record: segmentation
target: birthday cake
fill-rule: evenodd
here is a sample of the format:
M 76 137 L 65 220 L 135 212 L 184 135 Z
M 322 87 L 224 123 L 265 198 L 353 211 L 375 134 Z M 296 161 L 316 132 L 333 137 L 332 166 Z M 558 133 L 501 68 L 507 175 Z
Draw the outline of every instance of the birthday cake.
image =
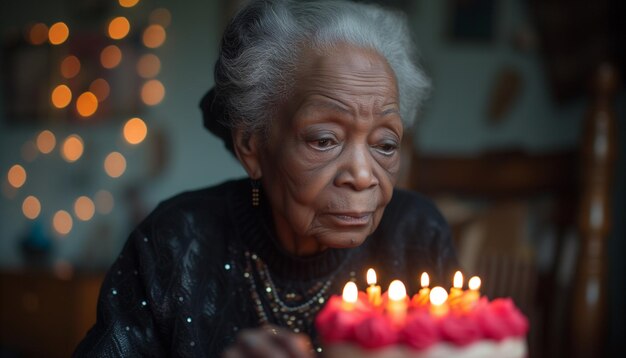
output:
M 503 298 L 491 300 L 480 296 L 478 289 L 461 290 L 456 282 L 450 293 L 440 287 L 431 288 L 424 287 L 410 299 L 400 281 L 393 281 L 387 293 L 381 295 L 379 286 L 371 285 L 366 292 L 359 292 L 354 283 L 349 282 L 344 289 L 343 296 L 333 296 L 316 318 L 316 326 L 323 344 L 323 356 L 329 358 L 339 357 L 414 358 L 456 357 L 471 358 L 477 357 L 510 358 L 527 358 L 526 336 L 528 329 L 528 320 L 515 305 L 511 299 Z

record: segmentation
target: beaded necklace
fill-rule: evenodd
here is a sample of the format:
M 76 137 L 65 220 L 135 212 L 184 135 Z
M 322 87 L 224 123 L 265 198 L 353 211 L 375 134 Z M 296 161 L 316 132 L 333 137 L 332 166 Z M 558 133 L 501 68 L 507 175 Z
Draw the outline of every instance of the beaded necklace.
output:
M 272 323 L 289 328 L 296 333 L 309 331 L 312 327 L 313 320 L 329 296 L 328 292 L 337 273 L 341 271 L 341 267 L 348 261 L 347 257 L 341 264 L 339 268 L 324 281 L 315 282 L 303 295 L 293 292 L 283 293 L 281 289 L 276 286 L 267 266 L 257 254 L 246 250 L 245 255 L 246 265 L 244 276 L 249 284 L 249 289 L 260 324 Z M 284 299 L 280 297 L 282 292 Z

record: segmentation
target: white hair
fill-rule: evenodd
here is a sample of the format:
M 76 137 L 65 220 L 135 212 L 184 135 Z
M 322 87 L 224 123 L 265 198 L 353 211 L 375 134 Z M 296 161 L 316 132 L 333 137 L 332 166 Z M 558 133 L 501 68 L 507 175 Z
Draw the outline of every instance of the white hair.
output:
M 266 129 L 274 113 L 274 104 L 289 97 L 301 51 L 305 47 L 326 53 L 341 42 L 376 51 L 385 58 L 394 72 L 399 89 L 401 117 L 405 126 L 411 126 L 416 118 L 419 107 L 427 95 L 430 87 L 429 80 L 415 61 L 415 49 L 411 39 L 405 15 L 372 5 L 342 1 L 253 0 L 240 9 L 225 29 L 218 60 L 215 66 L 216 98 L 223 103 L 225 112 L 224 124 L 229 127 L 245 128 L 249 133 Z

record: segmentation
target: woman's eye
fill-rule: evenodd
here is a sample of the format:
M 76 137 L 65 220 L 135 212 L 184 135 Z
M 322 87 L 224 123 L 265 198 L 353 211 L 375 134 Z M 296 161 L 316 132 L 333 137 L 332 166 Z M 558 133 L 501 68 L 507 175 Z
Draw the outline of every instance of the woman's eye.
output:
M 332 138 L 319 138 L 321 139 L 316 139 L 309 142 L 311 146 L 318 150 L 323 150 L 321 151 L 328 150 L 334 148 L 337 144 L 336 140 Z
M 390 156 L 394 154 L 397 150 L 398 149 L 398 145 L 394 143 L 383 143 L 379 145 L 376 148 L 377 151 L 384 155 Z

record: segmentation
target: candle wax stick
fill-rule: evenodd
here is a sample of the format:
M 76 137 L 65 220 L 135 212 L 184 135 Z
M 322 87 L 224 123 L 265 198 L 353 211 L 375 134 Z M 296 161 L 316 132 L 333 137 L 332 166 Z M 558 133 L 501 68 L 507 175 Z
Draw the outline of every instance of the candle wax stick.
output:
M 382 303 L 381 292 L 381 287 L 377 285 L 371 285 L 366 289 L 369 302 L 376 307 L 378 306 Z
M 430 289 L 426 287 L 419 290 L 418 294 L 414 295 L 412 300 L 413 304 L 417 307 L 421 307 L 425 306 L 429 303 L 429 299 Z

